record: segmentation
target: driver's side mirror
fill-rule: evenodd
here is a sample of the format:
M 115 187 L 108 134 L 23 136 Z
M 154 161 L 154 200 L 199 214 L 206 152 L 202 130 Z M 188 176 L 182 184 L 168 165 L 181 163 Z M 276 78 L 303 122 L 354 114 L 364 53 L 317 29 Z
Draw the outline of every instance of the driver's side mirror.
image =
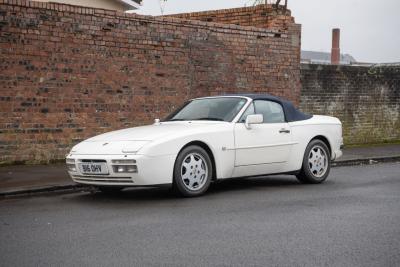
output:
M 247 129 L 251 129 L 251 125 L 254 124 L 259 124 L 263 123 L 263 115 L 261 114 L 254 114 L 252 115 L 248 115 L 246 118 L 245 122 L 245 126 Z

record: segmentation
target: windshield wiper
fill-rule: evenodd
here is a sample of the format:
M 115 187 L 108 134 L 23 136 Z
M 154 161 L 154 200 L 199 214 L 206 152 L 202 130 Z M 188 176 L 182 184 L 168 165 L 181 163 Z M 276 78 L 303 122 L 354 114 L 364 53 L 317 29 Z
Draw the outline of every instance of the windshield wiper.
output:
M 205 117 L 201 118 L 193 119 L 195 120 L 204 120 L 219 121 L 224 121 L 224 120 L 220 118 L 210 117 Z

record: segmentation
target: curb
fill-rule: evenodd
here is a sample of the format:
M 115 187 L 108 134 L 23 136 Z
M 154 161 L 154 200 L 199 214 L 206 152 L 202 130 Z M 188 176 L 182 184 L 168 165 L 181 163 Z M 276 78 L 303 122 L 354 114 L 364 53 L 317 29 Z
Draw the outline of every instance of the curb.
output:
M 0 198 L 12 197 L 17 196 L 30 196 L 39 194 L 58 193 L 70 193 L 82 191 L 89 191 L 93 190 L 93 186 L 87 185 L 72 184 L 70 185 L 60 185 L 39 187 L 30 189 L 26 189 L 10 191 L 6 192 L 0 192 Z M 381 163 L 400 162 L 400 154 L 399 156 L 379 157 L 374 157 L 362 159 L 354 159 L 335 162 L 332 162 L 332 167 L 356 166 L 365 165 L 371 165 Z
M 396 155 L 398 156 L 378 157 L 373 157 L 362 159 L 354 159 L 346 160 L 342 161 L 332 162 L 332 167 L 352 166 L 367 165 L 371 165 L 381 163 L 400 162 L 400 155 Z
M 0 192 L 0 198 L 10 197 L 17 196 L 28 196 L 40 194 L 46 194 L 55 192 L 66 193 L 71 193 L 81 191 L 88 191 L 92 188 L 91 186 L 75 184 L 70 184 L 72 185 L 56 185 L 50 186 L 36 187 L 31 189 L 13 190 L 15 191 Z

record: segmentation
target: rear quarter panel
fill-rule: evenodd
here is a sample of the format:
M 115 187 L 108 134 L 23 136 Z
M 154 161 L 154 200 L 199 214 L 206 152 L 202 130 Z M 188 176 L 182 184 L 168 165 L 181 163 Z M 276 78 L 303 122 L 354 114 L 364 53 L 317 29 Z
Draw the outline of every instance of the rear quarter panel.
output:
M 291 128 L 292 134 L 292 138 L 297 144 L 293 148 L 291 157 L 288 162 L 289 166 L 287 167 L 292 170 L 297 170 L 301 169 L 303 159 L 305 150 L 307 146 L 311 140 L 318 136 L 322 136 L 326 138 L 329 143 L 329 147 L 331 151 L 331 159 L 335 159 L 335 155 L 336 151 L 340 151 L 340 147 L 343 141 L 342 136 L 342 126 L 340 120 L 334 117 L 325 116 L 321 116 L 315 115 L 311 119 L 303 121 L 291 122 L 289 124 Z

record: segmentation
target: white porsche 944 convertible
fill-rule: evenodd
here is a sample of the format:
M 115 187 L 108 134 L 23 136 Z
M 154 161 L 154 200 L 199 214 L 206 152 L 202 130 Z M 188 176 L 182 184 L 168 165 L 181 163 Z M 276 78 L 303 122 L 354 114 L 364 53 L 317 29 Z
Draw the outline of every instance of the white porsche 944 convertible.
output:
M 158 120 L 152 125 L 120 130 L 102 134 L 86 140 L 73 147 L 66 159 L 69 174 L 75 182 L 99 186 L 100 190 L 107 192 L 120 190 L 126 187 L 171 185 L 180 194 L 188 197 L 201 195 L 206 192 L 212 181 L 238 177 L 247 177 L 274 174 L 294 174 L 302 183 L 321 183 L 328 177 L 332 160 L 339 158 L 342 154 L 341 150 L 343 143 L 341 121 L 333 117 L 303 114 L 288 101 L 269 95 L 235 95 L 213 97 L 197 98 L 189 101 L 162 121 Z

